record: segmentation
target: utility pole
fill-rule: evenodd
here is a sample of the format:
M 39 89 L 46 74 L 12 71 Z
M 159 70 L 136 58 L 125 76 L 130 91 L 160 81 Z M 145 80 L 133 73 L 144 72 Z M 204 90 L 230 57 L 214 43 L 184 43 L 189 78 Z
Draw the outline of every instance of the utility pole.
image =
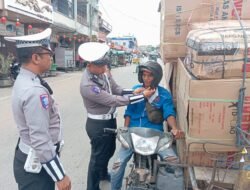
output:
M 89 37 L 91 42 L 92 40 L 92 31 L 93 17 L 93 4 L 92 6 L 93 0 L 89 0 Z
M 73 38 L 76 33 L 77 35 L 77 0 L 72 1 L 74 2 L 74 14 L 75 28 L 75 32 L 74 32 L 72 37 Z M 76 40 L 74 40 L 72 39 L 73 43 L 73 61 L 76 67 L 76 50 L 77 52 L 76 47 Z

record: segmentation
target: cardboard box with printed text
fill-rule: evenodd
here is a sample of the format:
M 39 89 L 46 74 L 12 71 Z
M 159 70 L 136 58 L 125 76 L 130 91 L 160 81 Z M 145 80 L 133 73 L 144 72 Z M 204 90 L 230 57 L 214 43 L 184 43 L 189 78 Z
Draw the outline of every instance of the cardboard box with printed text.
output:
M 185 56 L 185 43 L 188 32 L 190 30 L 189 25 L 195 22 L 205 22 L 213 20 L 237 20 L 237 19 L 233 4 L 229 1 L 219 0 L 195 0 L 191 2 L 184 0 L 177 0 L 173 1 L 169 0 L 161 0 L 161 25 L 160 34 L 161 48 L 167 50 L 166 52 L 162 52 L 161 54 L 164 59 L 183 57 Z M 238 12 L 241 19 L 250 19 L 250 0 L 234 0 L 234 4 Z
M 236 141 L 236 133 L 235 128 L 237 120 L 237 105 L 239 93 L 242 83 L 242 79 L 231 79 L 209 80 L 197 80 L 192 77 L 185 68 L 181 59 L 178 59 L 177 68 L 176 88 L 177 100 L 177 114 L 180 127 L 186 132 L 186 142 L 190 147 L 190 151 L 204 151 L 202 143 L 204 143 L 207 150 L 218 151 L 236 151 L 238 150 L 235 145 Z M 246 79 L 246 84 L 245 97 L 242 116 L 242 123 L 241 128 L 246 131 L 249 131 L 250 127 L 250 79 Z M 221 143 L 227 145 L 217 145 Z
M 199 29 L 190 31 L 187 37 L 187 55 L 185 63 L 188 69 L 196 78 L 201 79 L 209 79 L 232 78 L 243 78 L 243 68 L 246 55 L 246 77 L 250 77 L 250 48 L 245 51 L 245 46 L 250 47 L 250 24 L 245 27 L 245 35 L 240 27 L 225 27 L 206 29 Z

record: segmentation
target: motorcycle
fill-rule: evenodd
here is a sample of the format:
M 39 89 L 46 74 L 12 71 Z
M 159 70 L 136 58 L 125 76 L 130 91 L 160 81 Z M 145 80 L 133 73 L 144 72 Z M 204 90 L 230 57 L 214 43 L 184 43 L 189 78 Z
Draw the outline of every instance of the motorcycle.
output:
M 167 167 L 171 169 L 171 164 L 164 161 L 159 161 L 159 152 L 163 151 L 171 147 L 173 141 L 173 137 L 172 133 L 166 133 L 156 130 L 148 128 L 138 127 L 134 127 L 130 128 L 121 128 L 116 130 L 107 128 L 103 130 L 106 132 L 112 132 L 117 134 L 117 138 L 122 145 L 126 148 L 130 148 L 133 152 L 133 164 L 131 165 L 131 169 L 126 179 L 126 190 L 157 190 L 162 188 L 166 189 L 163 184 L 167 181 L 172 180 L 168 178 L 170 175 L 167 174 L 167 178 L 159 178 L 160 167 L 165 169 Z M 183 187 L 175 189 L 177 190 L 183 189 Z M 178 180 L 174 182 L 181 184 Z M 174 176 L 173 170 L 171 176 Z
M 14 62 L 10 64 L 10 76 L 13 81 L 16 80 L 17 77 L 20 71 L 21 64 L 17 62 Z

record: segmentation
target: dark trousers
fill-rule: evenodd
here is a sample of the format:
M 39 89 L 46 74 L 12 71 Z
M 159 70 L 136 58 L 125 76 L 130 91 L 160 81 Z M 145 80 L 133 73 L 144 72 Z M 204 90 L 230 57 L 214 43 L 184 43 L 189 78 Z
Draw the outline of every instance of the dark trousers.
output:
M 24 170 L 24 166 L 27 156 L 27 155 L 23 153 L 17 148 L 16 147 L 13 166 L 15 179 L 18 185 L 18 190 L 55 190 L 55 183 L 52 179 L 42 167 L 42 169 L 40 173 L 36 174 L 27 172 Z
M 104 132 L 104 128 L 110 128 L 115 129 L 117 128 L 116 119 L 106 120 L 95 120 L 88 118 L 87 121 L 86 126 L 86 130 L 91 142 L 91 154 L 88 171 L 87 188 L 87 190 L 99 190 L 99 184 L 101 175 L 105 175 L 107 172 L 108 163 L 110 159 L 113 155 L 115 151 L 116 146 L 115 141 L 116 141 L 115 134 L 105 133 Z

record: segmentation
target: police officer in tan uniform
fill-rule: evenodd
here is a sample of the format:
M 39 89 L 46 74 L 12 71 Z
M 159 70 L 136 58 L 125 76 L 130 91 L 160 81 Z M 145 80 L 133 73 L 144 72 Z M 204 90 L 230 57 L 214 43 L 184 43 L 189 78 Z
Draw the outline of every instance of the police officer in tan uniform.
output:
M 116 84 L 111 75 L 105 74 L 106 68 L 110 61 L 107 55 L 109 49 L 108 45 L 95 42 L 88 42 L 90 43 L 85 43 L 80 46 L 78 52 L 81 57 L 86 61 L 88 61 L 88 64 L 83 74 L 80 86 L 80 90 L 87 113 L 86 130 L 91 142 L 91 154 L 88 171 L 87 190 L 99 190 L 99 184 L 100 180 L 111 180 L 107 170 L 109 159 L 113 156 L 115 149 L 115 134 L 104 133 L 104 128 L 117 129 L 116 119 L 117 115 L 116 107 L 136 103 L 142 101 L 147 97 L 150 97 L 155 91 L 148 89 L 143 92 L 141 88 L 135 92 L 130 89 L 125 89 Z
M 71 183 L 69 178 L 66 174 L 58 155 L 60 151 L 62 144 L 61 118 L 58 110 L 58 106 L 52 96 L 53 92 L 49 86 L 39 75 L 50 69 L 52 52 L 50 48 L 50 40 L 51 30 L 49 28 L 40 33 L 32 35 L 16 37 L 5 37 L 5 40 L 16 42 L 18 58 L 22 66 L 19 74 L 15 82 L 12 93 L 12 104 L 13 114 L 20 137 L 15 151 L 14 164 L 14 174 L 19 190 L 55 190 L 55 183 L 56 183 L 58 190 L 71 190 Z

